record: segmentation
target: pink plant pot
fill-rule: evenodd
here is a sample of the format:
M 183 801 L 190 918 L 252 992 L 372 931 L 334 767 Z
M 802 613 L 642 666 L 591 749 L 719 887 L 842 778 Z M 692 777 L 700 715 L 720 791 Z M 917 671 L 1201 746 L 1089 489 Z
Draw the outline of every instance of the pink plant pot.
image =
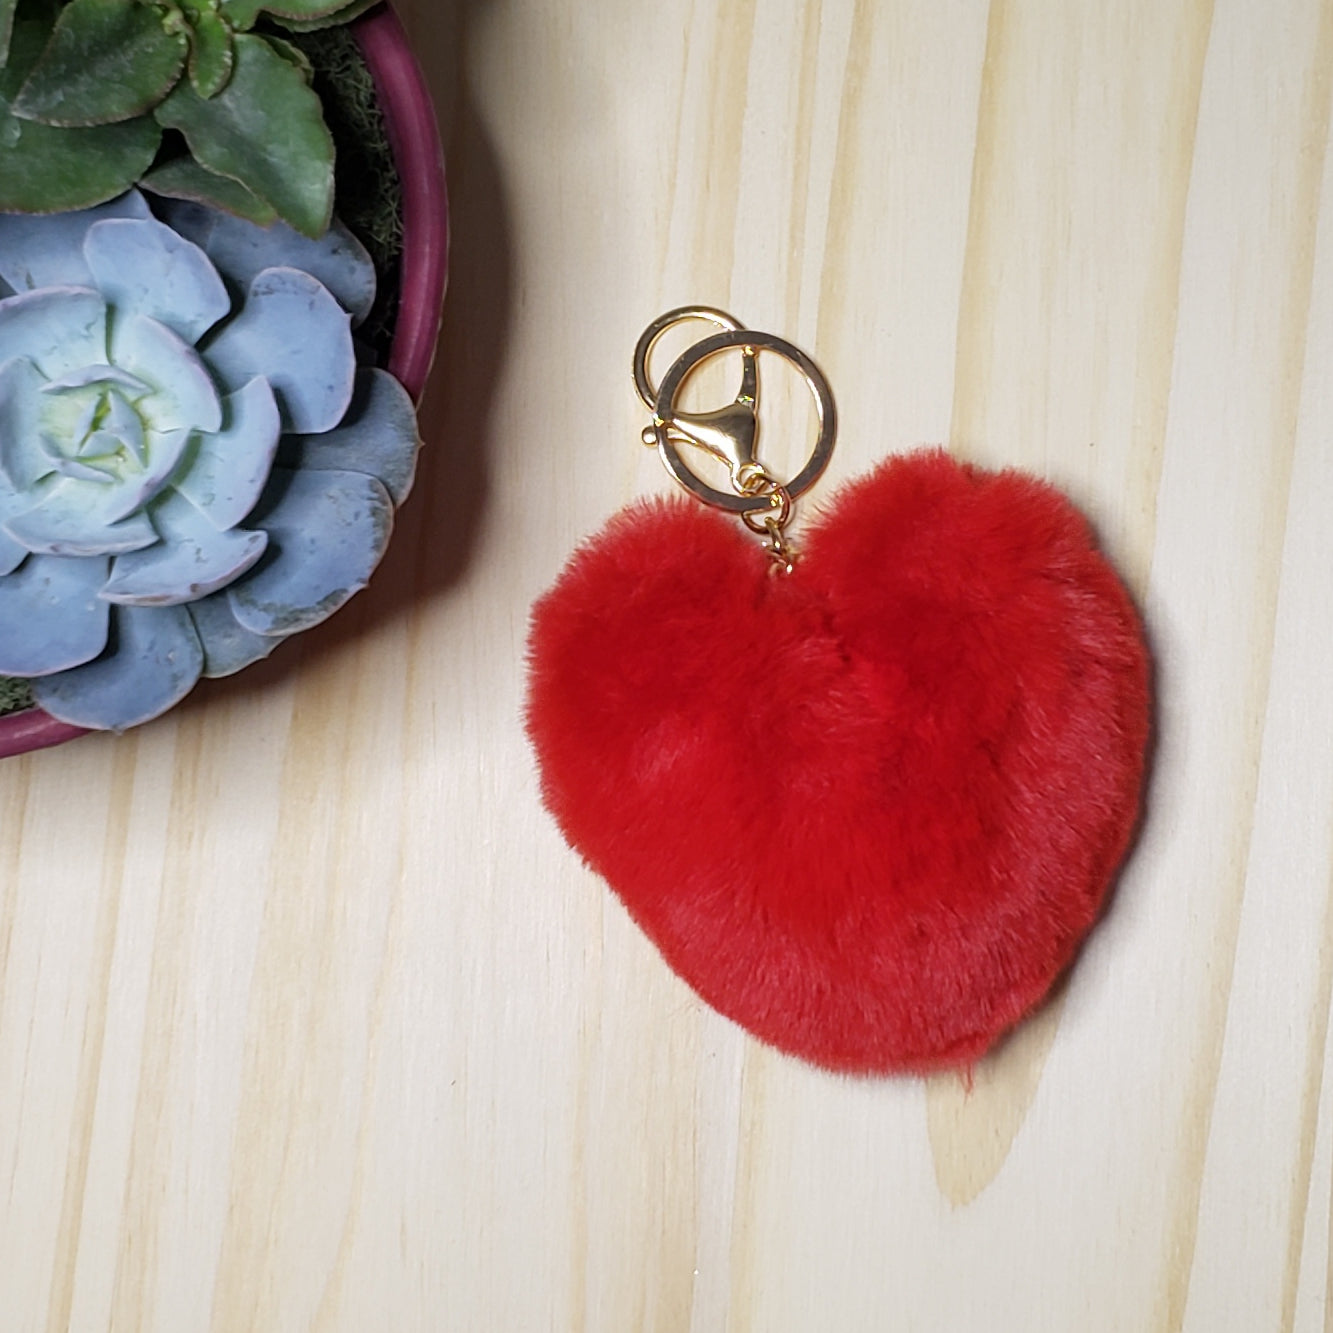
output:
M 388 368 L 418 401 L 432 365 L 438 336 L 447 271 L 448 234 L 446 185 L 442 150 L 431 97 L 398 15 L 386 4 L 356 21 L 352 28 L 374 80 L 401 183 L 404 232 L 399 304 Z M 55 745 L 88 733 L 34 708 L 0 718 L 0 758 Z

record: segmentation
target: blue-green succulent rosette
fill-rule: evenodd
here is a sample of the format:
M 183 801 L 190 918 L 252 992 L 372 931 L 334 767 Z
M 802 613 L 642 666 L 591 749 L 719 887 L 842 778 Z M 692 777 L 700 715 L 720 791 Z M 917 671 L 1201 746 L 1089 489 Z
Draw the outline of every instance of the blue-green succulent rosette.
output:
M 179 702 L 203 676 L 225 676 L 267 655 L 285 638 L 322 622 L 365 585 L 387 546 L 395 511 L 411 486 L 418 443 L 414 406 L 404 388 L 385 371 L 359 365 L 353 329 L 375 300 L 375 273 L 366 251 L 339 223 L 317 241 L 279 224 L 264 228 L 197 204 L 162 200 L 154 211 L 133 191 L 94 209 L 46 216 L 0 215 L 0 675 L 27 678 L 39 707 L 76 726 L 121 730 L 155 717 Z

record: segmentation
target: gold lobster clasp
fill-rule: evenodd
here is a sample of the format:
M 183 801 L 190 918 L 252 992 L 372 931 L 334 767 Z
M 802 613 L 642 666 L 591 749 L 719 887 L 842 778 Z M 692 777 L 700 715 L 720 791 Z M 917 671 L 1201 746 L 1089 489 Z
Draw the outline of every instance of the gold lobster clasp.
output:
M 655 416 L 654 424 L 643 431 L 643 442 L 651 447 L 658 445 L 657 429 L 664 429 L 672 445 L 689 444 L 707 452 L 727 466 L 733 485 L 739 487 L 740 480 L 755 464 L 758 411 L 758 381 L 756 355 L 752 348 L 741 346 L 742 370 L 741 387 L 733 401 L 708 412 L 692 413 L 673 407 L 669 419 L 661 420 L 656 416 L 661 395 L 651 382 L 646 364 L 658 339 L 677 324 L 691 320 L 709 321 L 734 334 L 741 331 L 740 323 L 724 312 L 708 307 L 686 307 L 668 312 L 650 325 L 641 337 L 635 351 L 634 376 L 639 397 Z

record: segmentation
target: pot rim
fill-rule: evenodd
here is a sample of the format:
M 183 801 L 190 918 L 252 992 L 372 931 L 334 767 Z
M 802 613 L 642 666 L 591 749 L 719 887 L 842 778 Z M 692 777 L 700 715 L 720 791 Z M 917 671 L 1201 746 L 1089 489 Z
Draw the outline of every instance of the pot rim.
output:
M 388 1 L 350 24 L 373 78 L 402 187 L 404 237 L 399 305 L 387 369 L 403 384 L 415 402 L 419 401 L 434 358 L 447 276 L 448 240 L 447 195 L 442 147 L 431 96 L 402 23 Z M 87 729 L 63 723 L 36 707 L 0 718 L 0 759 L 56 745 L 89 733 Z

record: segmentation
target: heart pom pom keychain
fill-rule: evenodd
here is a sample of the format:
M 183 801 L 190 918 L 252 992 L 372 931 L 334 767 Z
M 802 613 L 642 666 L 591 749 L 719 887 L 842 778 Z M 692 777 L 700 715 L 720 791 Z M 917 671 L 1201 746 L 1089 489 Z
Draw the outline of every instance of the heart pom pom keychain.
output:
M 612 887 L 667 961 L 705 1001 L 765 1042 L 823 1067 L 869 1074 L 968 1066 L 1043 1000 L 1096 920 L 1137 823 L 1149 728 L 1149 660 L 1135 607 L 1077 509 L 1048 483 L 1011 471 L 987 472 L 930 449 L 891 458 L 841 491 L 792 544 L 793 502 L 816 482 L 830 458 L 836 426 L 833 398 L 817 365 L 784 339 L 746 329 L 725 312 L 699 307 L 672 311 L 647 328 L 635 354 L 635 383 L 653 418 L 644 436 L 691 498 L 647 499 L 621 512 L 580 548 L 532 613 L 527 721 L 547 805 L 569 842 Z M 810 459 L 788 482 L 775 478 L 756 453 L 760 353 L 789 361 L 813 394 L 819 433 Z M 687 414 L 678 404 L 697 369 L 725 353 L 741 356 L 741 392 L 716 412 Z M 682 321 L 704 319 L 720 329 L 690 346 L 653 387 L 647 361 L 660 336 Z M 699 450 L 725 463 L 730 490 L 714 487 L 686 463 Z

